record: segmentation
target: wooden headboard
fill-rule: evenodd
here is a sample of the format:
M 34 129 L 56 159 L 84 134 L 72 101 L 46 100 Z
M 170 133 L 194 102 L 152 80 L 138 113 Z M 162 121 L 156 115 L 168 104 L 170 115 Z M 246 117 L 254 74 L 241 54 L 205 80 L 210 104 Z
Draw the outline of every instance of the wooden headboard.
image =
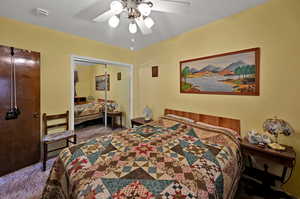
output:
M 86 97 L 74 97 L 74 103 L 75 105 L 86 104 L 87 102 L 87 101 Z
M 165 109 L 164 114 L 165 115 L 169 114 L 173 114 L 175 115 L 189 118 L 197 122 L 201 122 L 206 123 L 212 125 L 218 126 L 231 129 L 239 133 L 240 135 L 240 120 L 222 117 L 207 115 L 195 113 L 181 111 L 169 109 Z

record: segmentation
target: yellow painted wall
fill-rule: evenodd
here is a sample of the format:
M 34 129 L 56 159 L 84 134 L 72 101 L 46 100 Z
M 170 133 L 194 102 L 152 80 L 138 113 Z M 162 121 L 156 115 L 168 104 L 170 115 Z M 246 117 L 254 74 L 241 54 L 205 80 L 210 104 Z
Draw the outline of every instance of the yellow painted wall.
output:
M 0 44 L 25 49 L 36 51 L 41 53 L 41 113 L 46 112 L 50 114 L 55 113 L 63 112 L 70 108 L 71 84 L 70 56 L 75 55 L 84 56 L 121 62 L 126 63 L 131 63 L 133 54 L 130 50 L 123 49 L 73 35 L 60 32 L 37 26 L 28 24 L 5 18 L 0 17 Z
M 85 97 L 92 96 L 92 80 L 91 78 L 93 74 L 93 68 L 90 66 L 85 66 L 77 65 L 76 68 L 78 75 L 78 80 L 79 80 L 76 84 L 76 88 L 78 98 L 79 97 Z
M 162 114 L 166 107 L 182 110 L 229 117 L 241 119 L 243 136 L 247 130 L 255 129 L 261 131 L 263 121 L 267 118 L 275 116 L 288 120 L 297 132 L 292 137 L 282 138 L 281 141 L 295 147 L 298 157 L 300 153 L 300 85 L 299 81 L 300 69 L 300 0 L 272 0 L 265 4 L 224 19 L 215 22 L 195 30 L 136 52 L 135 57 L 136 75 L 137 81 L 135 93 L 138 101 L 135 114 L 140 116 L 145 105 L 153 109 L 155 118 Z M 193 94 L 180 94 L 179 81 L 179 61 L 194 58 L 251 48 L 261 46 L 261 93 L 260 97 Z M 300 196 L 300 158 L 293 176 L 285 188 L 289 191 Z M 151 66 L 159 65 L 160 73 L 159 78 L 151 78 Z

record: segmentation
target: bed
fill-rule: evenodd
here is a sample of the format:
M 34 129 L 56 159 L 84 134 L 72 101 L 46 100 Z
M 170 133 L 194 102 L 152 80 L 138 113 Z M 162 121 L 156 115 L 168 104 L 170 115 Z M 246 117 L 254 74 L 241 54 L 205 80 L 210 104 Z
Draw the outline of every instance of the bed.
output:
M 78 104 L 77 103 L 74 107 L 74 124 L 77 125 L 82 124 L 80 123 L 86 122 L 92 120 L 99 119 L 103 117 L 103 103 L 93 102 L 90 103 Z
M 195 198 L 224 199 L 233 198 L 241 175 L 242 165 L 240 146 L 240 121 L 233 119 L 166 109 L 164 115 L 159 120 L 132 129 L 128 129 L 72 146 L 63 150 L 59 155 L 53 166 L 43 192 L 42 198 L 46 199 L 55 198 L 99 198 L 103 199 L 110 198 L 119 199 L 123 198 L 146 199 L 156 198 L 160 199 L 183 198 L 197 199 Z

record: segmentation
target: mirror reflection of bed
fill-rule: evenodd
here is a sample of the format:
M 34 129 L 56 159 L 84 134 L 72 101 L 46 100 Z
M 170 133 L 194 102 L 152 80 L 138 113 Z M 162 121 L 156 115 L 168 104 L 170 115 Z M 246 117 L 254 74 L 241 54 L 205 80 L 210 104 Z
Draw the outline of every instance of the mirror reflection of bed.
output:
M 111 130 L 118 130 L 122 127 L 128 127 L 130 122 L 129 117 L 129 85 L 130 87 L 129 80 L 130 77 L 128 68 L 120 66 L 108 65 L 97 64 L 81 62 L 76 62 L 74 73 L 74 95 L 75 93 L 74 102 L 74 126 L 76 131 L 81 134 L 101 134 L 109 132 Z M 108 115 L 107 120 L 107 129 L 104 128 L 105 120 L 105 103 L 107 106 Z M 106 81 L 105 77 L 107 77 L 107 95 L 105 98 L 105 85 Z M 104 75 L 106 71 L 107 76 Z

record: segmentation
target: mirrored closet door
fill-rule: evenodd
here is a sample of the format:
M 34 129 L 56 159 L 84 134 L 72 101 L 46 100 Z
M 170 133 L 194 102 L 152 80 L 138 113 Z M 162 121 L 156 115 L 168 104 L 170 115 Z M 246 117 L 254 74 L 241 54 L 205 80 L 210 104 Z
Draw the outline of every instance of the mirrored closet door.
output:
M 129 126 L 130 119 L 130 69 L 123 66 L 110 65 L 105 63 L 98 63 L 85 61 L 76 61 L 74 71 L 74 121 L 75 129 L 79 129 L 79 131 L 83 131 L 86 129 L 93 129 L 95 132 L 102 128 L 106 128 L 114 130 L 120 128 Z

